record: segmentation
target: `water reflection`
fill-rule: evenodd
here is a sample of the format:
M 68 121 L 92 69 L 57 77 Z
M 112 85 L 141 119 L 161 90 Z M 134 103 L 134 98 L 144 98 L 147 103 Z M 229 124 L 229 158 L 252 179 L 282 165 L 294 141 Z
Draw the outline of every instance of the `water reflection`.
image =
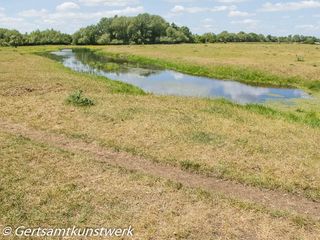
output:
M 111 79 L 118 80 L 140 87 L 147 92 L 164 95 L 192 96 L 199 97 L 221 97 L 229 99 L 239 103 L 261 103 L 270 100 L 286 100 L 296 98 L 307 98 L 309 94 L 297 89 L 271 88 L 251 86 L 234 81 L 226 81 L 189 75 L 169 70 L 159 69 L 149 66 L 141 66 L 138 64 L 129 63 L 122 59 L 107 58 L 93 53 L 92 51 L 82 49 L 80 50 L 64 50 L 57 52 L 53 52 L 52 54 L 59 56 L 63 64 L 67 67 L 79 72 L 84 72 L 106 77 Z

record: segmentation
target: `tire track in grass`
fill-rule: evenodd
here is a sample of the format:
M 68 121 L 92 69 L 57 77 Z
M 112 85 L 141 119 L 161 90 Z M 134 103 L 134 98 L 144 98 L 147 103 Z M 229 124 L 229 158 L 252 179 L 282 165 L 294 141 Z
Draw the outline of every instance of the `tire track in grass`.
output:
M 124 152 L 117 152 L 105 148 L 94 142 L 87 143 L 78 139 L 74 139 L 61 135 L 39 130 L 29 128 L 25 125 L 12 123 L 4 120 L 0 120 L 0 131 L 6 132 L 11 134 L 18 135 L 28 138 L 34 141 L 50 145 L 76 153 L 89 154 L 99 161 L 110 165 L 124 168 L 128 170 L 132 170 L 178 182 L 188 187 L 199 188 L 208 191 L 222 194 L 237 199 L 256 203 L 273 210 L 277 210 L 288 211 L 292 213 L 304 215 L 320 221 L 320 203 L 314 202 L 304 197 L 283 192 L 256 188 L 257 187 L 248 186 L 233 182 L 205 176 L 194 173 L 184 171 L 179 168 L 153 162 L 146 159 L 128 154 Z

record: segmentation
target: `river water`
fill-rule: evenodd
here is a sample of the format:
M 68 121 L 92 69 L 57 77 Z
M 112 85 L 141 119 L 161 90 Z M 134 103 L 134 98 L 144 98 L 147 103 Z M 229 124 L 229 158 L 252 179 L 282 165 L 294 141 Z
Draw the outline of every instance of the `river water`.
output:
M 75 71 L 88 73 L 131 84 L 141 88 L 146 92 L 153 93 L 159 95 L 167 95 L 186 96 L 212 98 L 225 98 L 238 103 L 262 103 L 271 100 L 280 101 L 301 98 L 307 98 L 310 96 L 303 91 L 298 89 L 278 88 L 253 86 L 234 81 L 221 80 L 184 74 L 179 72 L 165 69 L 161 69 L 150 66 L 143 66 L 139 64 L 131 63 L 124 60 L 105 57 L 97 54 L 87 49 L 79 49 L 77 50 L 65 49 L 60 51 L 50 53 L 56 56 L 65 66 Z

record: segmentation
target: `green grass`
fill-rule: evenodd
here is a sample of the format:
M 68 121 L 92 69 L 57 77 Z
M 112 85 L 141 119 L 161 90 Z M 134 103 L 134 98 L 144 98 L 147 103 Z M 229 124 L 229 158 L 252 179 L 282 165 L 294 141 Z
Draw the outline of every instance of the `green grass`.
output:
M 199 171 L 201 167 L 202 166 L 198 163 L 195 163 L 191 161 L 185 160 L 186 161 L 181 161 L 180 163 L 181 169 L 190 171 L 191 172 L 199 172 Z
M 264 105 L 258 104 L 249 104 L 243 105 L 237 104 L 225 99 L 222 99 L 217 101 L 221 102 L 220 103 L 231 107 L 235 109 L 240 108 L 250 112 L 256 113 L 274 119 L 283 119 L 289 122 L 298 123 L 304 124 L 314 128 L 320 128 L 320 116 L 319 112 L 313 111 L 301 110 L 294 112 L 287 112 L 278 110 Z M 228 108 L 221 107 L 215 108 L 211 108 L 204 110 L 216 114 L 217 113 L 227 117 L 232 117 L 232 110 L 228 110 Z
M 315 81 L 311 83 L 309 83 L 308 82 L 307 87 L 312 90 L 316 91 L 320 91 L 320 81 Z
M 295 122 L 305 124 L 309 126 L 317 128 L 320 127 L 320 118 L 319 113 L 315 112 L 305 112 L 303 111 L 300 115 L 292 113 L 278 111 L 266 106 L 254 104 L 249 104 L 245 106 L 245 109 L 254 112 L 270 117 L 275 118 L 281 118 L 285 119 L 290 122 Z
M 75 72 L 72 70 L 59 64 L 59 68 L 61 68 L 71 73 L 76 74 L 79 76 L 89 76 L 93 79 L 94 79 L 98 81 L 102 81 L 107 84 L 112 93 L 117 94 L 142 95 L 147 94 L 140 88 L 130 84 L 115 80 L 108 79 L 104 77 L 95 75 L 92 75 L 88 73 L 85 73 Z M 62 58 L 59 56 L 51 54 L 52 51 L 57 51 L 63 49 L 63 47 L 55 46 L 52 46 L 48 47 L 40 47 L 38 48 L 32 47 L 29 49 L 24 47 L 22 51 L 24 55 L 25 54 L 31 53 L 40 56 L 44 57 L 60 62 L 62 61 Z M 104 67 L 109 68 L 115 69 L 115 67 L 112 63 L 109 67 L 108 63 L 107 65 L 103 65 Z M 76 93 L 74 93 L 74 97 L 76 97 Z
M 193 75 L 200 76 L 204 76 L 212 78 L 231 80 L 236 80 L 245 83 L 249 83 L 253 85 L 266 86 L 294 87 L 301 86 L 301 82 L 304 82 L 304 80 L 297 77 L 282 77 L 275 75 L 270 74 L 260 71 L 247 68 L 240 68 L 228 66 L 216 66 L 213 68 L 202 66 L 184 63 L 179 63 L 167 60 L 153 58 L 133 55 L 116 54 L 108 52 L 104 54 L 118 58 L 145 65 L 152 65 L 165 68 L 174 70 Z M 315 89 L 313 88 L 308 85 L 309 89 Z M 305 83 L 304 87 L 307 85 Z
M 67 99 L 67 103 L 72 104 L 76 106 L 91 106 L 95 105 L 95 101 L 84 96 L 83 97 L 83 92 L 82 90 L 78 90 L 71 94 L 70 94 L 68 98 Z
M 166 45 L 138 46 L 119 46 L 97 47 L 91 49 L 100 50 L 111 56 L 120 57 L 145 64 L 151 64 L 176 70 L 190 74 L 205 76 L 221 79 L 228 79 L 235 80 L 255 85 L 303 88 L 312 92 L 317 92 L 320 73 L 317 67 L 319 62 L 319 51 L 313 46 L 307 46 L 299 44 L 256 44 L 235 43 L 231 44 L 183 44 L 175 46 Z M 297 56 L 305 56 L 304 61 L 297 61 Z

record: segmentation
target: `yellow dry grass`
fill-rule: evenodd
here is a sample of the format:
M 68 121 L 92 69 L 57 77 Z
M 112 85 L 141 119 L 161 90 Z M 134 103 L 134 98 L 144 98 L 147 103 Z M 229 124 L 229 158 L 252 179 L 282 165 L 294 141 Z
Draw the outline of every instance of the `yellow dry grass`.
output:
M 226 199 L 213 195 L 209 195 L 197 190 L 182 188 L 171 182 L 111 167 L 79 154 L 74 154 L 31 141 L 27 139 L 6 134 L 0 131 L 1 184 L 0 227 L 8 225 L 14 227 L 22 226 L 61 227 L 127 227 L 132 224 L 134 231 L 134 239 L 291 239 L 295 238 L 310 239 L 316 239 L 319 234 L 319 225 L 302 227 L 289 219 L 273 217 L 267 213 L 257 212 L 234 206 Z
M 61 133 L 71 136 L 99 141 L 103 145 L 145 156 L 151 160 L 164 162 L 212 174 L 222 178 L 231 179 L 268 188 L 278 188 L 293 192 L 299 192 L 316 199 L 320 199 L 320 150 L 318 146 L 320 139 L 319 128 L 312 128 L 301 123 L 292 123 L 283 119 L 274 119 L 217 101 L 175 97 L 137 96 L 110 93 L 110 84 L 106 81 L 66 70 L 59 64 L 41 57 L 30 55 L 23 55 L 9 51 L 1 54 L 0 72 L 1 92 L 0 115 L 16 122 L 24 122 L 33 127 Z M 85 94 L 97 101 L 97 105 L 90 108 L 79 108 L 64 104 L 65 100 L 70 93 L 78 89 L 84 90 Z
M 51 60 L 27 53 L 42 48 L 0 49 L 0 117 L 9 121 L 23 123 L 30 127 L 58 133 L 90 141 L 96 141 L 105 146 L 143 156 L 151 160 L 180 166 L 228 179 L 268 188 L 301 193 L 315 199 L 320 200 L 320 129 L 301 123 L 290 122 L 286 119 L 275 119 L 217 100 L 213 100 L 146 95 L 138 96 L 112 93 L 113 84 L 103 79 L 73 72 Z M 106 166 L 82 155 L 76 155 L 5 134 L 0 132 L 1 186 L 1 209 L 0 224 L 17 225 L 25 224 L 38 225 L 42 223 L 49 225 L 78 224 L 83 226 L 118 225 L 131 224 L 135 227 L 138 239 L 295 239 L 316 239 L 319 235 L 319 225 L 302 227 L 285 217 L 277 218 L 267 213 L 257 212 L 241 207 L 236 207 L 228 201 L 217 196 L 208 196 L 198 191 L 183 188 L 178 190 L 175 184 Z M 88 108 L 75 107 L 64 102 L 68 95 L 78 89 L 82 89 L 86 95 L 98 102 L 95 106 Z

